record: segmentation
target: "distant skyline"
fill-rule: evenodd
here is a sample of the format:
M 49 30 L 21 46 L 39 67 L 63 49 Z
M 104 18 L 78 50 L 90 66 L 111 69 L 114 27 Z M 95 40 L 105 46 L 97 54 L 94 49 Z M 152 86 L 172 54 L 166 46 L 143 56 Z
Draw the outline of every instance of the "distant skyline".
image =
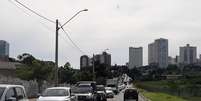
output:
M 173 56 L 179 55 L 179 47 L 188 44 L 193 46 L 197 46 L 197 50 L 198 56 L 201 52 L 201 16 L 200 11 L 201 7 L 200 5 L 201 1 L 197 0 L 125 0 L 53 0 L 18 0 L 33 9 L 39 13 L 53 20 L 59 19 L 62 24 L 78 11 L 86 8 L 90 11 L 82 13 L 70 22 L 65 28 L 71 37 L 80 48 L 89 55 L 92 56 L 93 53 L 98 54 L 108 48 L 107 52 L 111 53 L 112 59 L 112 64 L 124 64 L 128 61 L 129 47 L 143 47 L 143 64 L 146 65 L 148 61 L 148 44 L 159 38 L 164 38 L 168 39 L 169 45 L 169 56 Z M 20 6 L 23 12 L 7 0 L 1 0 L 0 3 L 1 8 L 0 11 L 1 14 L 0 19 L 0 40 L 5 40 L 9 42 L 10 46 L 10 56 L 14 57 L 25 52 L 30 53 L 37 58 L 44 60 L 49 60 L 54 61 L 55 49 L 55 25 L 48 22 L 31 13 Z M 72 45 L 67 39 L 63 32 L 60 29 L 59 46 L 59 64 L 64 65 L 68 60 L 74 68 L 78 68 L 80 63 L 79 59 L 82 54 L 76 49 Z M 25 14 L 24 12 L 28 13 L 29 15 Z

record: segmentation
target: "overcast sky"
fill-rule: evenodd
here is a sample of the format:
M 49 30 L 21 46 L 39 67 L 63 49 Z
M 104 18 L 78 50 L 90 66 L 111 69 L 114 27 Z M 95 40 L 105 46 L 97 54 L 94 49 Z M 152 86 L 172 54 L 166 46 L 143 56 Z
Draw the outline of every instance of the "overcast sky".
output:
M 165 38 L 169 40 L 169 55 L 174 56 L 179 54 L 179 46 L 183 46 L 188 43 L 197 47 L 198 54 L 200 54 L 201 40 L 201 5 L 201 0 L 18 0 L 37 12 L 53 20 L 59 19 L 60 24 L 66 21 L 73 15 L 80 10 L 87 8 L 89 12 L 83 12 L 64 27 L 74 41 L 83 51 L 89 55 L 100 53 L 104 50 L 108 48 L 108 52 L 112 54 L 112 64 L 125 64 L 128 60 L 128 46 L 138 47 L 143 46 L 144 64 L 147 64 L 148 52 L 148 44 L 154 41 L 154 39 L 161 38 Z M 50 60 L 54 61 L 55 43 L 55 25 L 33 14 L 19 5 L 16 6 L 7 0 L 0 0 L 0 39 L 8 41 L 10 44 L 10 57 L 16 57 L 20 54 L 27 52 L 40 59 L 45 60 Z M 62 31 L 60 29 L 59 36 L 59 64 L 62 65 L 68 60 L 74 68 L 79 68 L 79 59 L 82 54 L 73 46 Z M 15 0 L 9 0 L 13 2 Z

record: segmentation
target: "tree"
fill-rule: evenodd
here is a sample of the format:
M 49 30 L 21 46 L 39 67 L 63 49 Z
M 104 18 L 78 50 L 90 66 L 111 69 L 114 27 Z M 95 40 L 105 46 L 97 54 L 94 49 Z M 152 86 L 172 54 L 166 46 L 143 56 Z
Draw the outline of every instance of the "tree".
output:
M 33 61 L 36 60 L 35 57 L 34 58 L 31 54 L 27 53 L 23 53 L 22 55 L 18 55 L 17 57 L 21 63 L 28 65 L 32 65 Z
M 68 61 L 65 65 L 59 68 L 59 80 L 60 78 L 59 82 L 62 83 L 68 83 L 73 84 L 77 82 L 77 80 L 78 82 L 80 78 L 80 74 L 79 71 L 76 70 L 72 68 L 69 62 Z
M 128 75 L 134 80 L 140 80 L 142 76 L 142 73 L 136 68 L 134 68 L 130 70 L 129 71 Z
M 21 67 L 17 68 L 16 73 L 19 78 L 23 80 L 36 80 L 38 84 L 38 88 L 39 92 L 41 92 L 41 88 L 43 84 L 44 80 L 50 80 L 52 76 L 52 72 L 54 67 L 54 63 L 46 62 L 47 61 L 42 61 L 35 59 L 32 55 L 28 54 L 23 54 L 25 55 L 20 55 L 21 63 L 22 63 L 24 64 L 19 66 Z

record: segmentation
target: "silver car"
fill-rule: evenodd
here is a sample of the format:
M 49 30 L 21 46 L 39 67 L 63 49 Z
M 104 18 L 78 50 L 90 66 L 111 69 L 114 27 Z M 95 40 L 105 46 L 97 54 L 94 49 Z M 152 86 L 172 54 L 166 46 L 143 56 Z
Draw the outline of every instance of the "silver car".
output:
M 38 101 L 75 101 L 76 99 L 74 95 L 71 95 L 71 91 L 70 87 L 53 87 L 51 88 L 47 88 L 43 93 L 37 100 Z
M 25 88 L 23 86 L 19 85 L 10 85 L 0 84 L 0 101 L 28 101 L 27 94 L 26 96 Z

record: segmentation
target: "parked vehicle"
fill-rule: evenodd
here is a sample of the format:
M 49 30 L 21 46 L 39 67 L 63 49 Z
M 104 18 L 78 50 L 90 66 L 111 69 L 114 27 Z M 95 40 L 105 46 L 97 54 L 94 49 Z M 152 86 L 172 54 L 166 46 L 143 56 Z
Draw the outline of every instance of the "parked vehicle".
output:
M 73 93 L 75 93 L 75 97 L 76 96 L 78 101 L 96 101 L 97 97 L 97 93 L 95 89 L 96 89 L 96 85 L 95 87 L 94 83 L 89 82 L 89 83 L 84 82 L 86 83 L 79 83 L 79 84 L 76 89 L 74 89 Z
M 47 88 L 43 93 L 37 100 L 38 101 L 76 101 L 76 100 L 75 96 L 71 94 L 71 90 L 70 87 L 53 87 L 51 88 Z
M 104 85 L 97 85 L 97 101 L 107 101 L 107 96 L 106 91 Z
M 129 88 L 125 90 L 124 95 L 124 101 L 138 101 L 138 93 L 137 89 L 133 88 Z
M 28 101 L 28 100 L 25 89 L 23 86 L 19 85 L 10 85 L 0 84 L 0 101 Z
M 114 97 L 114 93 L 111 87 L 105 87 L 106 93 L 107 98 L 113 98 Z

